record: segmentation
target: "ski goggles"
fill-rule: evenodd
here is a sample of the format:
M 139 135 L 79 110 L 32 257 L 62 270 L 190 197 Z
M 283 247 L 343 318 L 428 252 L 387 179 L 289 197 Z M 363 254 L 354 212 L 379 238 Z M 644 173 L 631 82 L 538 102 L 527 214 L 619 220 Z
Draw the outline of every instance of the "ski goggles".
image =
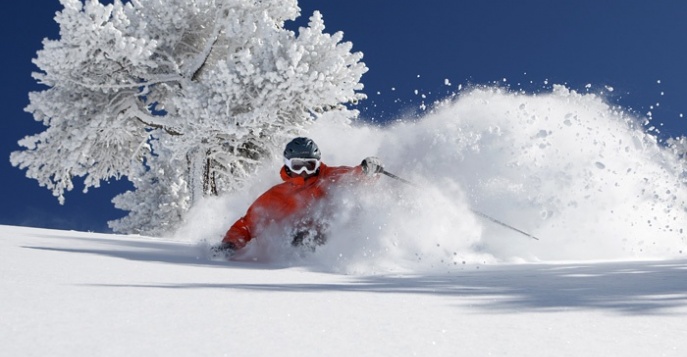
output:
M 304 172 L 308 174 L 314 174 L 318 170 L 320 166 L 320 162 L 318 159 L 310 158 L 293 158 L 289 159 L 285 158 L 284 162 L 291 172 L 298 174 L 302 174 Z

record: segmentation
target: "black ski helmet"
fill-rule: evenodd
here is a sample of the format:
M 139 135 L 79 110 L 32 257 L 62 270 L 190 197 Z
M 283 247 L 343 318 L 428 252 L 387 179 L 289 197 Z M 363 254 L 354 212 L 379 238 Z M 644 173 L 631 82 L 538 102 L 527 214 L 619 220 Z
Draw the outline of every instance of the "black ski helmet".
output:
M 297 137 L 287 144 L 284 151 L 284 156 L 286 159 L 299 158 L 309 158 L 320 159 L 321 155 L 318 147 L 313 140 L 305 137 Z

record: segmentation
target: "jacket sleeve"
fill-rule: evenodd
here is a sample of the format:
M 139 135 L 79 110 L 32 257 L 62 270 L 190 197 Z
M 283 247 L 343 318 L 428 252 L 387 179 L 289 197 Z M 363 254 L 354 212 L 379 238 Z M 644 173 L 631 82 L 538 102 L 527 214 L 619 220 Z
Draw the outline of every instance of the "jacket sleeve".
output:
M 327 175 L 335 181 L 343 180 L 343 182 L 353 183 L 372 184 L 376 182 L 379 178 L 379 175 L 369 175 L 365 174 L 361 165 L 351 167 L 347 166 L 329 167 L 330 172 Z
M 222 243 L 228 243 L 233 245 L 236 249 L 240 249 L 244 247 L 252 238 L 247 220 L 245 216 L 237 220 L 227 232 L 223 238 Z
M 260 217 L 265 213 L 265 207 L 269 207 L 272 202 L 271 201 L 273 188 L 269 190 L 259 197 L 248 209 L 245 215 L 237 220 L 226 233 L 221 243 L 231 243 L 236 249 L 240 249 L 247 245 L 254 238 L 256 226 L 256 223 L 260 221 Z

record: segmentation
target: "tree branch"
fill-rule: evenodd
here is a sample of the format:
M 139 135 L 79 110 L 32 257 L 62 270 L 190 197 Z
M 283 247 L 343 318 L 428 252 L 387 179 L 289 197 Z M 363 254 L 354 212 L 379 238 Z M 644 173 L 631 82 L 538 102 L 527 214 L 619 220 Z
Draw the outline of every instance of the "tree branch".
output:
M 156 123 L 156 118 L 140 110 L 136 103 L 129 103 L 128 107 L 123 111 L 128 114 L 142 123 L 150 127 L 163 130 L 167 133 L 174 136 L 180 136 L 184 134 L 177 130 L 162 124 Z
M 170 74 L 168 75 L 160 76 L 154 79 L 144 82 L 140 82 L 121 84 L 90 84 L 82 82 L 66 76 L 61 79 L 75 84 L 92 90 L 113 89 L 122 89 L 135 88 L 149 86 L 161 83 L 168 82 L 178 82 L 183 80 L 183 78 L 177 74 Z
M 208 41 L 208 43 L 203 50 L 199 55 L 203 60 L 196 62 L 196 68 L 191 71 L 191 80 L 195 81 L 198 77 L 203 69 L 206 65 L 214 47 L 217 42 L 218 42 L 222 26 L 221 25 L 220 17 L 223 15 L 226 10 L 222 8 L 218 13 L 215 21 L 215 25 L 212 36 L 212 41 Z
M 138 116 L 133 116 L 134 118 L 138 120 L 142 123 L 148 126 L 158 129 L 162 129 L 167 133 L 174 136 L 180 136 L 184 134 L 173 129 L 168 128 L 160 124 L 156 124 L 149 122 L 145 121 L 145 120 Z

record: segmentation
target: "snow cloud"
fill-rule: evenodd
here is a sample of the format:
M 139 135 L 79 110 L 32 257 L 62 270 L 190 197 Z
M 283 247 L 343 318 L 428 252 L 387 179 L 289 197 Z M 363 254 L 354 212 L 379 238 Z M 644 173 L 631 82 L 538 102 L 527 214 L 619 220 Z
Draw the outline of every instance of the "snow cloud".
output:
M 403 120 L 385 127 L 347 126 L 335 120 L 319 120 L 309 133 L 322 149 L 324 161 L 330 165 L 357 165 L 366 156 L 375 155 L 381 158 L 388 171 L 415 183 L 420 187 L 412 187 L 382 176 L 374 188 L 360 188 L 335 197 L 339 209 L 332 219 L 333 232 L 329 244 L 300 260 L 317 264 L 329 270 L 349 273 L 400 270 L 448 269 L 486 263 L 683 257 L 686 252 L 687 190 L 684 180 L 685 163 L 645 131 L 637 118 L 609 104 L 595 94 L 581 94 L 562 86 L 555 86 L 551 93 L 526 94 L 489 87 L 465 91 L 454 100 L 441 104 L 421 119 Z M 279 162 L 267 164 L 259 180 L 248 191 L 222 197 L 213 209 L 214 235 L 219 236 L 238 218 L 257 195 L 276 182 Z M 473 211 L 481 212 L 540 238 L 536 240 L 482 218 Z

